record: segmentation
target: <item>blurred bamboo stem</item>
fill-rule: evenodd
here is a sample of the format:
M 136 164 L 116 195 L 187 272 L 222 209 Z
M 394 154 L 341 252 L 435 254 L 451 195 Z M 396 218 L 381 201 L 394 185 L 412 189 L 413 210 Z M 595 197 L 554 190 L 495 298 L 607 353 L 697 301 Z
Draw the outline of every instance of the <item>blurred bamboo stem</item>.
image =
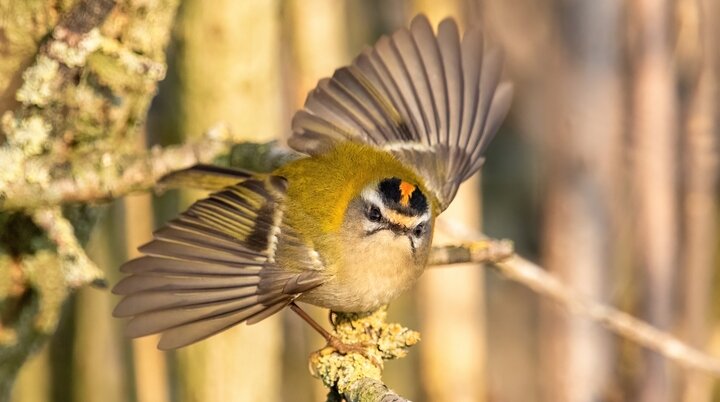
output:
M 205 1 L 189 0 L 183 2 L 179 12 L 176 28 L 178 44 L 175 56 L 179 83 L 177 120 L 178 132 L 188 134 L 199 133 L 217 121 L 227 122 L 235 142 L 247 140 L 266 141 L 279 138 L 286 126 L 283 119 L 280 64 L 281 26 L 280 22 L 281 4 L 278 0 L 214 1 L 210 8 Z M 207 340 L 177 351 L 179 394 L 177 400 L 185 402 L 208 401 L 236 402 L 260 400 L 270 402 L 280 400 L 282 343 L 280 315 L 275 315 L 253 326 L 251 332 L 247 326 L 238 326 L 218 334 Z M 200 194 L 186 192 L 181 195 L 183 202 L 193 201 Z
M 718 37 L 720 32 L 715 19 L 720 9 L 716 0 L 696 0 L 686 3 L 691 7 L 689 19 L 696 23 L 687 28 L 694 31 L 687 46 L 693 48 L 697 45 L 697 75 L 693 77 L 694 83 L 690 97 L 688 118 L 684 125 L 684 146 L 686 154 L 683 185 L 684 249 L 683 261 L 685 278 L 684 282 L 683 325 L 684 338 L 693 346 L 701 348 L 709 344 L 713 321 L 711 317 L 711 306 L 713 302 L 713 275 L 715 269 L 718 239 L 717 217 L 718 163 L 719 156 L 718 123 L 718 71 L 720 58 Z M 683 400 L 687 402 L 712 401 L 713 382 L 706 376 L 690 372 L 686 377 Z
M 132 340 L 134 378 L 137 402 L 165 402 L 170 400 L 167 379 L 167 368 L 165 354 L 158 350 L 156 346 L 159 339 L 158 335 Z M 123 200 L 125 206 L 124 210 L 126 249 L 126 258 L 135 258 L 140 256 L 137 247 L 150 240 L 153 227 L 152 200 L 149 194 L 140 194 L 127 197 Z
M 613 270 L 606 269 L 617 260 L 619 247 L 615 247 L 620 219 L 617 204 L 620 197 L 618 167 L 622 165 L 622 123 L 624 111 L 621 83 L 621 55 L 620 50 L 622 2 L 617 0 L 557 2 L 557 48 L 551 50 L 552 69 L 548 82 L 553 89 L 546 110 L 549 121 L 541 143 L 547 168 L 541 238 L 542 265 L 560 280 L 595 300 L 604 301 L 609 298 L 608 284 L 612 284 Z M 554 305 L 541 302 L 540 335 L 543 340 L 540 355 L 543 399 L 557 401 L 592 402 L 603 398 L 611 378 L 615 347 L 607 333 L 598 330 L 588 321 L 562 314 Z
M 679 222 L 677 185 L 678 181 L 678 114 L 677 83 L 671 37 L 674 5 L 673 1 L 636 0 L 632 2 L 629 20 L 637 40 L 631 48 L 633 77 L 631 94 L 633 115 L 631 122 L 633 166 L 632 194 L 636 217 L 635 252 L 642 277 L 639 291 L 643 293 L 642 315 L 652 324 L 663 330 L 669 330 L 676 324 L 673 312 L 677 297 L 678 235 Z M 647 402 L 659 402 L 675 400 L 677 396 L 673 374 L 668 366 L 657 356 L 650 354 L 643 357 L 644 370 L 639 382 L 640 394 L 637 400 Z

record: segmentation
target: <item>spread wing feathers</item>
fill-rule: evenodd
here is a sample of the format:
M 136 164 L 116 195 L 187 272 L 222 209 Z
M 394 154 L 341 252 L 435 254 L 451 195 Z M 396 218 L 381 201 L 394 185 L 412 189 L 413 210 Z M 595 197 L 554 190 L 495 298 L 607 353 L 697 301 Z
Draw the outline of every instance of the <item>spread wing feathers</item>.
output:
M 198 341 L 244 321 L 255 323 L 277 312 L 300 294 L 321 284 L 323 280 L 312 251 L 304 246 L 296 232 L 284 222 L 282 206 L 286 188 L 286 180 L 275 175 L 264 179 L 247 178 L 241 183 L 227 188 L 197 202 L 184 213 L 153 234 L 155 238 L 139 250 L 146 255 L 126 263 L 120 270 L 130 274 L 116 285 L 112 292 L 125 296 L 113 313 L 120 317 L 132 317 L 127 327 L 128 336 L 136 337 L 162 332 L 162 336 L 158 347 L 162 349 L 173 349 Z M 278 246 L 290 251 L 296 261 L 292 269 L 278 267 L 275 259 Z
M 198 164 L 186 169 L 173 172 L 162 177 L 158 184 L 161 189 L 180 188 L 191 188 L 210 191 L 216 191 L 239 183 L 252 177 L 252 173 L 242 170 L 211 165 Z
M 498 49 L 489 45 L 478 28 L 470 28 L 461 39 L 456 23 L 449 18 L 441 22 L 436 35 L 426 17 L 421 15 L 413 20 L 409 29 L 403 29 L 388 37 L 382 37 L 373 48 L 367 49 L 355 59 L 351 65 L 337 70 L 332 78 L 322 80 L 308 96 L 303 110 L 297 112 L 293 119 L 293 134 L 288 143 L 296 150 L 312 155 L 324 153 L 342 141 L 364 142 L 392 152 L 427 180 L 427 185 L 435 194 L 444 210 L 454 196 L 460 183 L 476 172 L 483 163 L 483 153 L 508 111 L 513 90 L 509 83 L 501 83 L 502 56 Z

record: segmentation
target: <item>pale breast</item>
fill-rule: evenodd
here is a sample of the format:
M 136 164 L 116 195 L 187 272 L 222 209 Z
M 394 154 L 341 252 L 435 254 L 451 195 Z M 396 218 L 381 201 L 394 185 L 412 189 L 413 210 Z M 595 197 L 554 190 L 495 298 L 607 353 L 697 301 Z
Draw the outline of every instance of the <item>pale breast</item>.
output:
M 337 311 L 354 312 L 370 311 L 389 303 L 403 292 L 412 287 L 424 269 L 424 261 L 419 261 L 413 257 L 407 238 L 386 232 L 378 235 L 370 241 L 358 241 L 347 243 L 341 259 L 327 271 L 335 273 L 326 283 L 302 295 L 299 300 Z

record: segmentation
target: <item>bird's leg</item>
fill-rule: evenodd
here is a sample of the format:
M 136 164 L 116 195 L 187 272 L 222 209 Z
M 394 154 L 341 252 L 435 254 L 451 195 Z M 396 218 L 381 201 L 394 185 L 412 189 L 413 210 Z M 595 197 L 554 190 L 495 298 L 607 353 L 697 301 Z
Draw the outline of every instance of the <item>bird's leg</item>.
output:
M 349 344 L 344 342 L 337 337 L 326 330 L 303 310 L 294 302 L 290 302 L 290 309 L 304 320 L 324 338 L 325 338 L 329 347 L 331 347 L 341 354 L 346 355 L 350 353 L 357 353 L 362 355 L 371 360 L 374 360 L 367 353 L 367 348 L 372 346 L 372 344 L 360 343 Z

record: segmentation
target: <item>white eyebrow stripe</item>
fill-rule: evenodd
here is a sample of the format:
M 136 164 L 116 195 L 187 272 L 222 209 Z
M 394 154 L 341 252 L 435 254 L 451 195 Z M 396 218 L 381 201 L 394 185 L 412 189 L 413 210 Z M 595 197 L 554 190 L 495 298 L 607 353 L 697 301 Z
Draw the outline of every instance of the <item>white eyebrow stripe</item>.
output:
M 413 227 L 420 223 L 427 222 L 430 218 L 430 212 L 429 210 L 419 216 L 407 216 L 396 211 L 386 207 L 379 193 L 371 187 L 368 187 L 361 192 L 361 196 L 363 200 L 379 208 L 383 217 L 392 219 L 396 223 L 401 222 L 407 227 Z M 408 221 L 408 225 L 404 223 Z
M 365 201 L 370 203 L 382 209 L 385 209 L 384 203 L 381 197 L 375 189 L 368 187 L 361 192 L 361 196 Z

